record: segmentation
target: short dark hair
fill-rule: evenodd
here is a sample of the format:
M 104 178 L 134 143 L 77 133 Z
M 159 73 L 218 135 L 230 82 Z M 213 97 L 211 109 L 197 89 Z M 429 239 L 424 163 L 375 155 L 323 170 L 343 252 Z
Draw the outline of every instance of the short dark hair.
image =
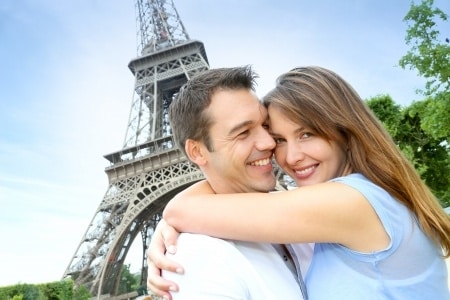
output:
M 251 65 L 242 67 L 210 69 L 195 76 L 182 86 L 179 92 L 174 98 L 169 108 L 169 118 L 174 139 L 180 149 L 186 154 L 185 149 L 185 143 L 187 139 L 190 139 L 203 142 L 210 152 L 213 150 L 209 133 L 209 129 L 213 121 L 205 112 L 211 102 L 212 97 L 219 89 L 224 90 L 234 90 L 243 89 L 254 90 L 257 74 L 251 69 Z

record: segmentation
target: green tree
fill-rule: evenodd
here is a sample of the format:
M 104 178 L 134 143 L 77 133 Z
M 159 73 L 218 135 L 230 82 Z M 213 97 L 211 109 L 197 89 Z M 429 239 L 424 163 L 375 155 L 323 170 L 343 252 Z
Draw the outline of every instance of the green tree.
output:
M 39 289 L 44 293 L 45 299 L 52 300 L 60 300 L 73 299 L 73 281 L 71 280 L 63 280 L 61 281 L 57 281 L 48 283 L 40 284 L 38 285 Z
M 411 3 L 410 9 L 404 18 L 408 26 L 405 40 L 410 49 L 399 61 L 399 65 L 403 68 L 415 69 L 421 77 L 425 78 L 426 82 L 424 89 L 417 91 L 426 98 L 409 106 L 404 112 L 404 126 L 411 131 L 405 131 L 403 136 L 396 136 L 397 140 L 405 142 L 400 147 L 411 159 L 422 177 L 445 206 L 450 206 L 450 146 L 449 142 L 450 130 L 450 36 L 440 37 L 439 26 L 448 28 L 447 20 L 449 16 L 440 9 L 434 6 L 434 0 L 423 0 L 420 4 Z
M 381 95 L 368 99 L 366 102 L 370 108 L 388 131 L 391 135 L 391 136 L 395 137 L 401 128 L 400 128 L 403 117 L 403 114 L 401 106 L 396 104 L 393 100 L 389 95 Z
M 92 298 L 92 296 L 89 291 L 85 286 L 82 285 L 80 286 L 74 290 L 73 300 L 88 300 Z
M 443 11 L 434 6 L 434 0 L 423 0 L 419 5 L 412 3 L 409 11 L 404 19 L 408 26 L 405 39 L 407 45 L 411 47 L 409 51 L 400 59 L 399 64 L 402 68 L 416 69 L 418 74 L 426 79 L 425 89 L 420 91 L 427 99 L 426 105 L 421 105 L 420 117 L 421 121 L 421 128 L 437 139 L 442 138 L 448 140 L 450 133 L 450 90 L 450 45 L 448 36 L 445 38 L 441 37 L 438 28 L 439 24 L 445 24 L 448 17 Z
M 119 287 L 119 294 L 127 293 L 131 292 L 135 290 L 136 286 L 138 286 L 138 276 L 131 274 L 130 269 L 130 265 L 128 264 L 129 265 L 124 265 L 122 269 L 120 282 Z
M 431 100 L 426 100 L 413 103 L 410 106 L 403 108 L 395 103 L 390 96 L 382 95 L 367 100 L 368 105 L 389 132 L 395 142 L 406 156 L 412 163 L 421 176 L 421 177 L 441 202 L 443 206 L 450 206 L 450 188 L 450 157 L 448 144 L 444 138 L 436 138 L 422 128 L 422 115 L 423 107 L 427 106 Z
M 8 289 L 8 294 L 9 294 L 7 299 L 9 299 L 9 297 L 17 299 L 30 300 L 46 300 L 46 298 L 43 293 L 37 285 L 27 284 L 19 284 L 14 286 L 13 286 Z
M 427 118 L 427 114 L 423 112 L 435 103 L 435 100 L 428 98 L 422 101 L 413 103 L 404 110 L 404 124 L 409 127 L 409 132 L 404 131 L 402 136 L 398 136 L 398 139 L 403 140 L 405 144 L 410 146 L 410 148 L 413 153 L 413 162 L 415 167 L 420 173 L 422 178 L 431 189 L 444 207 L 450 206 L 450 149 L 447 136 L 437 135 L 424 128 L 424 118 Z M 437 119 L 433 125 L 439 126 Z

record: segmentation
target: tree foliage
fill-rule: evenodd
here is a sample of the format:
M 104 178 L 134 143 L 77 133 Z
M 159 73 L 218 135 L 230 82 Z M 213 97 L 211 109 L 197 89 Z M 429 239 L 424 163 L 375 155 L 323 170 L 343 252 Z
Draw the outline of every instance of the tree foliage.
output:
M 438 27 L 439 23 L 446 24 L 448 16 L 443 11 L 434 6 L 434 0 L 424 0 L 418 5 L 412 3 L 409 11 L 404 19 L 408 26 L 405 39 L 407 45 L 411 47 L 409 51 L 400 59 L 399 64 L 402 68 L 416 69 L 418 74 L 426 79 L 425 89 L 420 91 L 427 99 L 423 105 L 420 105 L 420 111 L 414 112 L 420 114 L 421 124 L 421 128 L 437 139 L 442 138 L 448 140 L 450 132 L 450 36 L 445 37 L 441 37 Z M 448 24 L 443 26 L 449 28 Z
M 0 291 L 0 299 L 7 299 L 28 300 L 47 300 L 43 292 L 37 285 L 27 284 L 18 284 L 13 286 L 2 288 Z
M 89 291 L 86 287 L 81 285 L 80 287 L 74 289 L 73 296 L 73 300 L 88 300 L 92 298 L 92 296 Z
M 137 290 L 138 286 L 139 286 L 138 281 L 139 280 L 138 276 L 131 274 L 130 269 L 130 265 L 128 264 L 129 265 L 124 265 L 122 269 L 120 282 L 119 285 L 119 294 L 129 293 L 129 292 Z
M 450 206 L 450 146 L 449 142 L 450 128 L 450 36 L 442 37 L 438 27 L 446 28 L 450 27 L 447 23 L 448 15 L 434 5 L 434 0 L 423 0 L 418 4 L 412 2 L 409 10 L 403 20 L 408 26 L 406 33 L 405 42 L 410 48 L 404 56 L 400 58 L 399 63 L 400 67 L 418 71 L 418 75 L 426 80 L 425 87 L 417 92 L 424 96 L 423 100 L 416 102 L 405 108 L 401 109 L 387 99 L 372 99 L 370 105 L 392 135 L 401 149 L 413 163 L 423 179 L 445 206 Z M 382 107 L 393 108 L 389 119 Z
M 408 66 L 411 69 L 416 69 L 419 75 L 427 79 L 425 94 L 431 95 L 440 90 L 449 90 L 450 80 L 450 46 L 448 38 L 441 37 L 437 27 L 439 22 L 446 22 L 448 17 L 442 10 L 433 6 L 434 0 L 424 0 L 418 5 L 412 3 L 409 11 L 403 20 L 408 24 L 405 40 L 407 45 L 412 47 L 400 60 L 400 66 L 404 68 Z
M 441 202 L 443 206 L 450 206 L 450 161 L 449 148 L 446 140 L 442 138 L 437 138 L 430 134 L 422 128 L 422 117 L 421 113 L 431 99 L 413 103 L 409 106 L 403 108 L 395 103 L 390 96 L 384 95 L 371 98 L 367 102 L 368 105 L 389 132 L 395 142 L 406 156 L 412 163 L 421 176 L 421 177 Z
M 64 281 L 59 281 L 41 284 L 19 284 L 0 288 L 0 299 L 25 300 L 88 300 L 92 297 L 88 290 L 84 287 L 74 288 L 74 284 L 72 280 L 62 280 Z

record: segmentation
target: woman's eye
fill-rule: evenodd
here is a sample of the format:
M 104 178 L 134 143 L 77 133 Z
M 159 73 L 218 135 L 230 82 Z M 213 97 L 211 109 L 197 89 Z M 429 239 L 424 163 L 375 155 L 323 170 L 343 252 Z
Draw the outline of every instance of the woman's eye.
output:
M 276 137 L 273 138 L 276 144 L 280 144 L 285 141 L 284 139 L 280 138 L 274 138 Z
M 305 132 L 301 134 L 300 137 L 302 139 L 308 138 L 312 136 L 312 133 L 310 132 Z

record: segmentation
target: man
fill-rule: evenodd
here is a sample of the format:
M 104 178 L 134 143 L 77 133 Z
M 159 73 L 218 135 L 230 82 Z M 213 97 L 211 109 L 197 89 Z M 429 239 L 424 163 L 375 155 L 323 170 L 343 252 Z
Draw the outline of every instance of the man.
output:
M 208 70 L 194 77 L 183 86 L 169 108 L 169 115 L 174 138 L 179 147 L 183 150 L 189 159 L 201 169 L 215 193 L 266 192 L 273 190 L 276 183 L 272 165 L 272 155 L 276 144 L 266 129 L 267 112 L 254 93 L 254 83 L 256 76 L 249 67 Z M 289 253 L 282 247 L 269 244 L 228 241 L 197 234 L 182 233 L 178 239 L 176 254 L 168 256 L 182 265 L 186 271 L 184 275 L 163 271 L 163 277 L 180 285 L 180 291 L 171 294 L 174 299 L 303 299 L 298 282 L 302 282 L 302 278 L 295 273 L 300 271 L 288 259 Z M 153 270 L 149 267 L 149 276 Z

